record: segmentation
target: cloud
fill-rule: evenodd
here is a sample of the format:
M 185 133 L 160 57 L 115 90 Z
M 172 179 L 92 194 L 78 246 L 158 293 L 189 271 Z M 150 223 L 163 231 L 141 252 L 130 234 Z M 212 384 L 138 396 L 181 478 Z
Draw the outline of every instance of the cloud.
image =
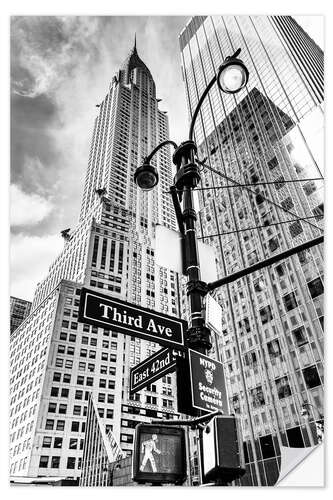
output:
M 15 184 L 11 184 L 10 189 L 10 222 L 12 226 L 34 225 L 37 224 L 48 216 L 54 208 L 52 203 L 48 200 L 37 194 L 28 194 L 22 191 L 20 187 Z
M 21 233 L 16 235 L 12 236 L 10 244 L 11 289 L 10 290 L 11 295 L 28 300 L 32 300 L 37 283 L 46 277 L 50 265 L 62 250 L 63 246 L 63 241 L 59 234 L 53 234 L 41 237 L 25 235 Z
M 60 17 L 19 16 L 12 19 L 12 88 L 14 93 L 25 97 L 34 98 L 39 95 L 56 91 L 63 81 L 71 77 L 73 70 L 79 66 L 85 66 L 91 63 L 91 58 L 98 59 L 98 53 L 96 45 L 98 38 L 100 19 L 74 16 Z

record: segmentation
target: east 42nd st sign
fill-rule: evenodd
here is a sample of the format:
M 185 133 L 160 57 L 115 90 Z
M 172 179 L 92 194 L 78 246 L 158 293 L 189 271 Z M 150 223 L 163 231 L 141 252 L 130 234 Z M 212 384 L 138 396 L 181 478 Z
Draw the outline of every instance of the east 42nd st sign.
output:
M 82 287 L 78 321 L 88 323 L 94 326 L 105 328 L 113 329 L 117 332 L 151 341 L 156 342 L 167 347 L 179 347 L 184 346 L 184 333 L 187 328 L 187 323 L 182 320 L 132 304 L 126 302 L 117 298 L 111 297 Z

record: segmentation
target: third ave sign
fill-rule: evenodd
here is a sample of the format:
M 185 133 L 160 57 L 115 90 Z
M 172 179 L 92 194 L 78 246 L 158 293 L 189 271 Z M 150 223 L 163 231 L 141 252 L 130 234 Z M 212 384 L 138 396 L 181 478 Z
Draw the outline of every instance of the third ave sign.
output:
M 182 320 L 132 304 L 126 302 L 117 298 L 111 297 L 88 289 L 82 288 L 80 301 L 78 321 L 88 323 L 94 326 L 111 329 L 123 334 L 141 338 L 150 341 L 155 342 L 168 347 L 182 347 L 184 344 L 184 333 L 187 327 L 187 323 Z
M 132 394 L 151 384 L 153 382 L 175 369 L 176 365 L 177 357 L 182 357 L 184 352 L 174 349 L 164 348 L 137 365 L 130 370 L 130 393 Z

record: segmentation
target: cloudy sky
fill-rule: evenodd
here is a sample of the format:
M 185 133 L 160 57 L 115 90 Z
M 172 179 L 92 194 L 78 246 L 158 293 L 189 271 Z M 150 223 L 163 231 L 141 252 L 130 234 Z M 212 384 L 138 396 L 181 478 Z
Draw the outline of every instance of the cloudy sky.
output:
M 78 218 L 93 122 L 97 112 L 96 104 L 105 96 L 110 80 L 131 50 L 136 32 L 138 52 L 151 71 L 156 83 L 158 97 L 162 99 L 160 109 L 168 111 L 171 136 L 178 143 L 187 135 L 187 114 L 183 84 L 181 76 L 178 36 L 189 18 L 181 16 L 71 17 L 30 17 L 11 17 L 11 174 L 10 178 L 11 226 L 11 294 L 31 301 L 36 283 L 45 276 L 49 265 L 61 250 L 63 241 L 59 234 L 62 229 L 75 226 Z M 306 16 L 296 18 L 319 44 L 323 45 L 322 18 Z

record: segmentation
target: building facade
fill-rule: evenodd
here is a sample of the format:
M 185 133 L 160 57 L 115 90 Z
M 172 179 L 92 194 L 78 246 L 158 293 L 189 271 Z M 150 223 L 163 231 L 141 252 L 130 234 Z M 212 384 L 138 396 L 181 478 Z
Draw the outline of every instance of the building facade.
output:
M 248 68 L 250 75 L 248 86 L 237 94 L 223 94 L 215 84 L 204 102 L 195 127 L 195 139 L 198 146 L 198 156 L 207 165 L 202 172 L 198 231 L 203 242 L 215 245 L 220 278 L 323 234 L 323 52 L 290 16 L 215 16 L 192 18 L 181 33 L 179 38 L 189 114 L 193 113 L 199 98 L 225 58 L 241 48 L 240 57 Z M 301 417 L 302 404 L 307 401 L 323 413 L 323 353 L 323 245 L 318 245 L 218 289 L 213 294 L 223 308 L 223 335 L 217 339 L 224 364 L 231 411 L 242 416 L 247 473 L 240 482 L 245 485 L 273 485 L 278 477 L 281 446 L 300 447 L 314 445 L 317 441 L 314 422 L 319 416 L 314 410 L 309 423 Z
M 160 178 L 159 189 L 151 193 L 143 192 L 134 185 L 133 175 L 142 160 L 157 143 L 168 138 L 168 119 L 164 111 L 159 110 L 154 81 L 149 70 L 140 58 L 135 45 L 130 54 L 110 84 L 108 93 L 99 106 L 94 126 L 79 222 L 75 229 L 63 231 L 64 249 L 50 267 L 47 277 L 37 286 L 31 314 L 11 336 L 10 476 L 60 476 L 76 480 L 80 477 L 89 397 L 95 398 L 98 415 L 106 433 L 111 431 L 127 456 L 131 454 L 135 424 L 152 418 L 172 418 L 175 413 L 175 381 L 173 375 L 168 375 L 130 398 L 129 391 L 129 369 L 160 348 L 157 344 L 78 322 L 78 309 L 82 285 L 121 298 L 132 303 L 173 315 L 178 315 L 183 298 L 179 295 L 177 274 L 155 264 L 155 227 L 157 223 L 173 228 L 176 222 L 171 200 L 165 192 L 171 183 L 171 165 L 169 148 L 164 148 L 154 159 Z
M 10 333 L 12 333 L 25 319 L 29 314 L 31 309 L 32 303 L 28 301 L 15 297 L 10 296 Z

